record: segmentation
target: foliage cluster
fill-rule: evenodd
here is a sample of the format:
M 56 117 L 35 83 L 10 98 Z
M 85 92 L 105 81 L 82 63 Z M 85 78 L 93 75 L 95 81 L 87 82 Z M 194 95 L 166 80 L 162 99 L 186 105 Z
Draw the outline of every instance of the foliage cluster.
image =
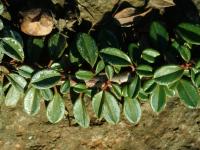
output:
M 19 100 L 23 100 L 24 111 L 29 115 L 34 116 L 39 112 L 41 104 L 46 103 L 46 113 L 48 120 L 52 123 L 56 123 L 62 120 L 68 113 L 68 102 L 70 101 L 73 105 L 73 114 L 76 122 L 83 127 L 89 127 L 90 121 L 90 117 L 87 108 L 88 103 L 92 103 L 92 108 L 97 118 L 101 119 L 105 119 L 108 123 L 115 124 L 119 122 L 122 113 L 128 121 L 134 124 L 138 123 L 141 117 L 141 103 L 149 103 L 154 112 L 159 113 L 163 110 L 166 105 L 168 98 L 178 96 L 185 106 L 195 109 L 200 107 L 200 97 L 199 93 L 200 81 L 200 59 L 196 51 L 199 47 L 200 43 L 200 25 L 188 23 L 181 23 L 169 34 L 164 24 L 158 21 L 153 21 L 149 28 L 149 34 L 148 38 L 152 46 L 145 48 L 139 43 L 130 43 L 127 50 L 121 48 L 119 41 L 113 32 L 104 29 L 99 35 L 96 41 L 89 33 L 78 33 L 76 38 L 73 43 L 68 44 L 66 35 L 61 32 L 52 32 L 50 36 L 39 38 L 33 37 L 29 37 L 25 44 L 20 32 L 4 27 L 1 20 L 0 57 L 0 103 L 10 107 L 15 107 Z M 44 49 L 46 49 L 50 58 L 47 64 L 38 59 Z M 3 5 L 0 5 L 0 12 L 3 13 Z

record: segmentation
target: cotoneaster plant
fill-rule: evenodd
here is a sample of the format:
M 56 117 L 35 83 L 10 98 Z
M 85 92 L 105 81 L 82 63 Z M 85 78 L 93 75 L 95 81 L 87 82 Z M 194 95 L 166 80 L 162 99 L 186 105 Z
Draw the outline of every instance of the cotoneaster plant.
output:
M 186 107 L 193 109 L 199 108 L 200 102 L 199 88 L 200 86 L 200 59 L 198 55 L 198 51 L 200 43 L 200 26 L 195 24 L 187 23 L 180 23 L 169 36 L 166 28 L 161 22 L 153 21 L 150 26 L 148 38 L 152 47 L 143 48 L 139 43 L 130 43 L 127 50 L 121 49 L 119 43 L 115 34 L 108 30 L 103 30 L 99 36 L 100 42 L 98 42 L 90 35 L 86 33 L 78 33 L 76 40 L 68 46 L 66 34 L 59 32 L 53 32 L 50 36 L 39 38 L 30 37 L 25 42 L 19 32 L 9 29 L 3 28 L 3 21 L 1 25 L 0 54 L 0 99 L 1 105 L 5 105 L 9 107 L 15 107 L 19 100 L 23 100 L 24 111 L 29 115 L 33 116 L 39 113 L 41 105 L 45 103 L 47 119 L 52 123 L 56 123 L 60 121 L 69 113 L 68 106 L 69 98 L 73 106 L 73 113 L 75 121 L 82 127 L 89 127 L 90 123 L 90 118 L 87 104 L 90 103 L 97 119 L 104 119 L 111 124 L 117 124 L 120 120 L 122 114 L 130 123 L 137 124 L 142 116 L 141 103 L 149 103 L 152 109 L 155 113 L 159 113 L 165 108 L 168 98 L 177 96 Z M 45 48 L 50 58 L 46 64 L 37 60 Z

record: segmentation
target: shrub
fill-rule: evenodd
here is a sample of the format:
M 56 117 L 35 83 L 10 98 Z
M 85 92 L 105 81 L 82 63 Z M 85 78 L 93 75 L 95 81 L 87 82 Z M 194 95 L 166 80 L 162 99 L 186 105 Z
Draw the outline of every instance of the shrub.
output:
M 78 33 L 74 42 L 68 44 L 68 40 L 65 32 L 53 31 L 50 36 L 42 37 L 33 37 L 29 36 L 25 41 L 22 37 L 21 33 L 16 31 L 12 28 L 3 27 L 3 21 L 1 25 L 0 54 L 0 103 L 10 107 L 15 107 L 19 100 L 23 98 L 24 111 L 29 115 L 34 116 L 39 112 L 41 103 L 46 103 L 46 113 L 48 120 L 52 123 L 56 123 L 63 119 L 65 114 L 69 113 L 66 99 L 71 99 L 75 121 L 82 127 L 88 127 L 90 123 L 90 117 L 87 110 L 87 103 L 91 102 L 93 111 L 98 119 L 105 119 L 108 123 L 115 124 L 119 122 L 122 110 L 124 115 L 128 121 L 134 124 L 138 123 L 141 117 L 141 103 L 149 103 L 155 113 L 160 113 L 166 105 L 168 98 L 178 96 L 183 104 L 189 108 L 194 109 L 199 108 L 200 102 L 199 88 L 200 86 L 200 61 L 197 50 L 199 49 L 200 41 L 200 26 L 196 24 L 186 23 L 181 23 L 169 34 L 164 24 L 158 21 L 153 21 L 149 28 L 149 35 L 148 37 L 151 47 L 144 47 L 140 42 L 130 43 L 127 50 L 121 48 L 117 38 L 114 33 L 108 30 L 103 30 L 99 36 L 98 43 L 94 37 L 87 33 Z

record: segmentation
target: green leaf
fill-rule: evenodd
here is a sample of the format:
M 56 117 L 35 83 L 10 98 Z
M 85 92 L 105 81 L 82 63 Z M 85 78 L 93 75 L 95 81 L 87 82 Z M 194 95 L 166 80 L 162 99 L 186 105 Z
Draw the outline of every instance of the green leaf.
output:
M 79 83 L 74 86 L 73 87 L 74 92 L 78 93 L 82 93 L 86 91 L 87 90 L 87 86 L 84 84 Z
M 56 85 L 61 78 L 61 74 L 58 72 L 54 70 L 50 70 L 49 68 L 49 70 L 45 69 L 46 70 L 42 70 L 34 74 L 31 80 L 31 84 L 36 88 L 39 89 L 43 89 L 50 88 Z
M 41 88 L 40 93 L 43 99 L 48 100 L 46 101 L 51 101 L 53 98 L 53 93 L 51 89 L 42 89 Z
M 147 65 L 138 65 L 136 69 L 137 74 L 141 77 L 149 77 L 153 76 L 153 72 L 152 74 L 153 68 L 151 66 Z
M 9 90 L 5 98 L 5 105 L 9 107 L 15 107 L 20 99 L 21 97 L 21 92 L 18 90 L 13 86 L 12 85 L 9 89 Z
M 92 99 L 92 106 L 95 113 L 98 118 L 101 118 L 102 117 L 103 109 L 104 100 L 103 97 L 103 91 L 98 92 L 100 93 L 95 94 L 93 98 Z
M 125 98 L 124 103 L 124 113 L 125 117 L 129 120 L 128 121 L 134 124 L 137 124 L 139 121 L 141 117 L 142 112 L 141 109 L 140 105 L 137 99 L 127 98 Z
M 186 42 L 197 45 L 200 45 L 200 25 L 193 24 L 189 23 L 183 23 L 179 24 L 176 30 L 176 31 L 180 37 L 184 39 Z
M 111 93 L 115 96 L 116 96 L 117 99 L 121 99 L 122 93 L 122 91 L 120 85 L 112 83 L 112 87 L 110 89 Z
M 143 86 L 144 92 L 148 93 L 152 93 L 156 86 L 157 85 L 153 79 L 146 81 Z
M 83 100 L 84 99 L 78 98 L 75 103 L 73 109 L 74 116 L 77 123 L 82 127 L 87 128 L 89 127 L 90 119 L 86 109 L 86 108 L 85 104 Z
M 144 101 L 144 102 L 149 100 L 149 96 L 148 93 L 147 93 L 141 88 L 138 95 L 139 100 Z
M 100 52 L 103 59 L 105 61 L 112 65 L 121 66 L 130 66 L 132 64 L 131 61 L 131 60 L 127 54 L 126 54 L 122 51 L 116 48 L 104 48 L 106 49 L 102 49 Z
M 183 59 L 184 60 L 187 62 L 189 62 L 191 58 L 191 53 L 189 48 L 184 45 L 183 46 L 179 45 L 175 40 L 172 44 L 173 48 L 174 48 L 178 51 L 180 55 Z
M 118 104 L 117 101 L 113 95 L 106 91 L 104 91 L 103 96 L 104 101 L 103 110 L 103 115 L 106 121 L 111 124 L 115 124 L 119 122 L 120 116 L 120 109 Z
M 108 79 L 111 80 L 114 74 L 114 70 L 112 66 L 108 65 L 105 67 L 105 72 Z
M 95 64 L 97 60 L 98 54 L 98 49 L 94 40 L 91 36 L 85 33 L 80 33 L 78 36 L 78 38 L 76 44 L 78 50 L 80 54 L 83 58 L 84 59 L 93 67 Z
M 141 83 L 140 79 L 138 75 L 137 74 L 134 78 L 133 80 L 132 78 L 132 80 L 128 86 L 127 89 L 128 97 L 133 98 L 135 98 L 138 94 L 141 87 Z
M 60 92 L 63 94 L 67 94 L 68 91 L 69 93 L 70 86 L 70 82 L 71 81 L 67 80 L 61 85 L 60 90 Z
M 160 85 L 157 85 L 157 86 L 153 92 L 150 99 L 150 103 L 153 110 L 153 111 L 158 113 L 162 111 L 164 108 L 166 104 L 166 95 L 164 86 Z
M 56 123 L 60 121 L 64 118 L 65 110 L 65 106 L 64 101 L 60 94 L 59 93 L 55 93 L 55 94 L 52 101 L 51 100 L 47 107 L 47 116 L 48 120 L 52 123 Z
M 200 99 L 200 97 L 196 88 L 188 81 L 182 79 L 182 80 L 179 81 L 177 86 L 177 90 L 180 97 L 180 98 L 185 105 L 190 108 L 195 108 L 199 105 Z
M 172 97 L 174 97 L 176 95 L 176 91 L 173 89 L 168 88 L 170 87 L 165 86 L 165 91 L 167 96 Z
M 159 52 L 153 49 L 149 48 L 147 49 L 145 49 L 142 53 L 142 58 L 148 62 L 150 63 L 154 63 L 156 57 L 157 57 L 161 54 Z
M 2 49 L 0 45 L 0 63 L 1 63 L 4 57 L 3 49 Z
M 29 88 L 24 98 L 24 110 L 28 115 L 32 115 L 33 116 L 37 114 L 39 112 L 40 108 L 41 97 L 40 92 L 39 90 L 34 88 L 35 87 L 31 87 L 30 90 Z
M 0 6 L 0 16 L 4 11 L 4 6 L 1 1 Z
M 77 79 L 85 80 L 89 80 L 93 78 L 94 76 L 93 72 L 84 70 L 80 70 L 75 73 L 77 74 L 75 74 Z
M 184 71 L 181 67 L 174 65 L 166 65 L 168 66 L 164 66 L 159 69 L 155 71 L 154 75 L 154 79 L 155 81 L 156 82 L 161 85 L 168 85 L 177 81 L 181 78 L 184 72 Z
M 25 87 L 26 87 L 27 83 L 27 82 L 23 77 L 19 75 L 14 73 L 11 73 L 6 76 L 11 83 L 15 88 L 21 92 L 23 92 Z
M 0 19 L 0 29 L 1 31 L 4 27 L 4 25 L 2 19 Z
M 30 66 L 24 65 L 20 67 L 19 66 L 18 71 L 19 75 L 23 76 L 25 78 L 31 78 L 34 71 Z
M 141 53 L 141 49 L 139 49 L 138 45 L 134 43 L 130 43 L 132 44 L 129 44 L 128 49 L 128 55 L 131 59 L 133 63 L 134 62 L 136 64 L 139 62 L 142 51 Z
M 16 40 L 12 38 L 8 37 L 4 37 L 6 38 L 2 38 L 1 43 L 1 47 L 3 51 L 3 53 L 14 59 L 18 61 L 24 61 L 24 53 L 22 45 Z
M 169 36 L 167 30 L 165 28 L 160 22 L 155 21 L 151 24 L 150 29 L 150 39 L 155 48 L 165 50 L 167 49 L 168 42 L 169 40 Z
M 52 59 L 59 59 L 62 55 L 63 54 L 65 49 L 68 45 L 66 39 L 67 38 L 63 35 L 59 33 L 56 33 L 52 35 L 48 41 L 48 50 L 49 54 Z
M 103 60 L 100 60 L 97 64 L 95 73 L 98 74 L 99 73 L 105 68 L 105 64 Z

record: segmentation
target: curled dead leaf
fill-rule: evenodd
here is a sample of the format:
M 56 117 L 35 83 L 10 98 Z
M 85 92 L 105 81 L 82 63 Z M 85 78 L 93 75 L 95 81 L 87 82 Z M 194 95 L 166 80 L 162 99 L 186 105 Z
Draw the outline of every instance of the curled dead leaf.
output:
M 175 4 L 173 0 L 150 0 L 148 4 L 149 6 L 153 8 L 160 9 L 168 7 L 175 6 Z
M 22 32 L 23 32 L 28 35 L 35 36 L 44 36 L 50 34 L 52 30 L 54 25 L 52 16 L 48 13 L 43 11 L 40 9 L 32 9 L 25 12 L 21 12 L 21 14 L 23 17 L 23 19 L 20 26 Z
M 120 11 L 114 15 L 114 17 L 119 23 L 122 27 L 131 27 L 136 19 L 138 17 L 142 17 L 149 13 L 151 10 L 151 8 L 146 10 L 143 12 L 137 12 L 135 8 L 131 7 L 127 7 L 129 8 L 126 8 Z

